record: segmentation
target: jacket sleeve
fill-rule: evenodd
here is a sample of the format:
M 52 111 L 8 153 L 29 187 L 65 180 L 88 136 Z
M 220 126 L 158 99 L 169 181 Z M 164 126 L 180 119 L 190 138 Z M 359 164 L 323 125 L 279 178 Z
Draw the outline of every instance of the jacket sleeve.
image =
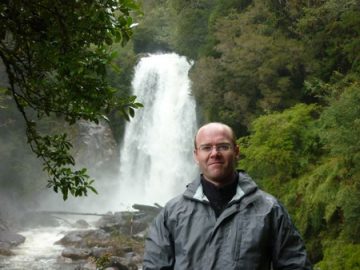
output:
M 166 224 L 166 209 L 164 208 L 158 215 L 153 222 L 149 229 L 148 236 L 146 237 L 145 246 L 144 258 L 143 265 L 143 270 L 169 270 L 174 269 L 174 264 L 175 260 L 174 255 L 174 247 L 172 238 L 170 233 Z
M 282 205 L 278 203 L 278 205 L 274 207 L 273 225 L 273 247 L 272 252 L 273 260 L 272 258 L 273 266 L 273 270 L 311 270 L 312 268 L 311 264 L 308 259 L 303 240 L 292 222 L 290 217 L 288 213 Z

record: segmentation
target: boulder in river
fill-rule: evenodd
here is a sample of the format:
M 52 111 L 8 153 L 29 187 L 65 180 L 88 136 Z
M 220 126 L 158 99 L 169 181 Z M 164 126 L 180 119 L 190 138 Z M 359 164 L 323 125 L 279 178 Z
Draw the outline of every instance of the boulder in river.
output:
M 70 246 L 81 247 L 88 246 L 89 243 L 99 243 L 108 241 L 110 238 L 110 233 L 108 233 L 101 229 L 98 229 L 94 230 L 84 230 L 72 231 L 68 233 L 62 238 L 54 244 L 59 244 L 65 246 Z
M 8 231 L 0 231 L 0 255 L 3 255 L 8 256 L 13 255 L 11 248 L 16 246 L 24 242 L 25 241 L 25 237 L 19 234 Z
M 86 259 L 91 256 L 91 249 L 85 248 L 74 248 L 68 247 L 70 248 L 65 248 L 62 252 L 62 256 L 66 258 L 69 258 L 73 260 L 79 260 Z

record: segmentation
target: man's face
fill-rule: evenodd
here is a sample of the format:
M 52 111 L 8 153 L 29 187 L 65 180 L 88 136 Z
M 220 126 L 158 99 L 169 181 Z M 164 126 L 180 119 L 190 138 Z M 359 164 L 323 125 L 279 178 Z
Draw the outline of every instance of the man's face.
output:
M 229 183 L 233 180 L 236 160 L 239 153 L 239 148 L 234 144 L 231 131 L 227 126 L 216 123 L 212 123 L 201 128 L 198 132 L 196 138 L 196 149 L 194 149 L 194 157 L 205 179 L 217 185 L 223 185 Z

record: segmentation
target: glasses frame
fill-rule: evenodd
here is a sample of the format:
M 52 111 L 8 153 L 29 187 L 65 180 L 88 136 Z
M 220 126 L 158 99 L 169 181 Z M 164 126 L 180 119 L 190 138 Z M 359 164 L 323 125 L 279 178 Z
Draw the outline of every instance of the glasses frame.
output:
M 198 147 L 197 148 L 198 151 L 205 153 L 211 153 L 215 147 L 215 151 L 217 152 L 224 153 L 229 151 L 233 149 L 234 149 L 234 145 L 230 143 L 218 143 L 220 144 L 213 145 L 207 144 L 201 145 Z

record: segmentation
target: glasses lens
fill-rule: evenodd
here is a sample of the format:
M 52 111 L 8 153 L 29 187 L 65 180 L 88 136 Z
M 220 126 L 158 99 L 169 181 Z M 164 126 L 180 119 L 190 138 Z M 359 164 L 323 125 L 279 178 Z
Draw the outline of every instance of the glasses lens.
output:
M 211 152 L 214 147 L 215 147 L 216 151 L 219 152 L 225 152 L 230 150 L 231 148 L 231 144 L 225 143 L 221 144 L 213 145 L 201 145 L 198 149 L 203 152 L 207 152 L 207 153 Z

